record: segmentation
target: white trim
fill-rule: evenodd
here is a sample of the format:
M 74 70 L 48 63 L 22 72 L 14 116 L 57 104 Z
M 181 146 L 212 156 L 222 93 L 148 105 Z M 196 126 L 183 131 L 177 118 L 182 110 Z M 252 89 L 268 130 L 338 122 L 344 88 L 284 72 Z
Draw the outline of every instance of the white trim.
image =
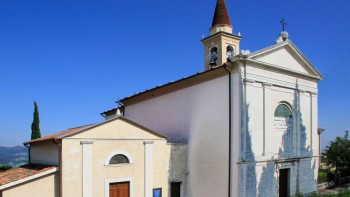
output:
M 93 144 L 93 141 L 81 141 L 80 144 L 82 145 L 89 144 Z
M 246 78 L 244 80 L 245 83 L 255 83 L 256 81 L 252 79 Z
M 297 71 L 286 68 L 273 64 L 272 64 L 265 62 L 253 59 L 247 59 L 245 60 L 249 62 L 256 63 L 258 65 L 260 65 L 269 68 L 273 68 L 267 70 L 272 70 L 276 72 L 276 70 L 278 70 L 283 71 L 279 73 L 288 72 L 294 74 L 296 74 L 302 76 L 319 80 L 321 79 L 323 79 L 319 76 L 312 75 L 308 73 L 304 73 Z
M 284 80 L 268 78 L 269 77 L 254 74 L 252 73 L 247 73 L 246 79 L 247 78 L 253 80 L 260 83 L 270 83 L 274 86 L 271 87 L 276 86 L 282 88 L 286 88 L 296 90 L 296 83 L 294 82 L 289 82 Z M 317 87 L 313 87 L 310 83 L 309 85 L 303 84 L 298 84 L 299 88 L 301 88 L 307 91 L 308 92 L 313 92 L 317 93 Z M 281 74 L 282 76 L 282 73 L 277 73 L 275 72 L 274 74 L 280 75 Z M 272 70 L 268 70 L 268 71 L 273 72 Z M 293 75 L 288 75 L 291 76 Z
M 117 150 L 119 151 L 115 151 L 109 154 L 106 158 L 104 164 L 106 166 L 125 166 L 130 164 L 134 164 L 134 160 L 132 156 L 128 152 L 124 151 L 123 151 Z M 114 156 L 119 154 L 121 155 L 125 155 L 128 158 L 129 162 L 130 163 L 122 164 L 109 164 L 110 159 Z
M 293 57 L 293 54 L 297 56 L 302 62 L 314 72 L 314 74 L 318 75 L 318 78 L 321 79 L 323 78 L 322 75 L 306 56 L 302 53 L 294 43 L 289 40 L 282 42 L 282 44 L 276 44 L 257 51 L 252 53 L 249 56 L 248 54 L 248 58 L 253 58 L 265 53 L 269 53 L 269 52 L 277 49 L 283 47 L 292 51 L 293 52 L 292 55 Z
M 109 197 L 109 184 L 111 183 L 128 182 L 129 182 L 129 185 L 130 197 L 134 197 L 135 196 L 135 192 L 134 187 L 135 189 L 134 177 L 120 177 L 122 178 L 118 178 L 106 179 L 105 182 L 105 195 L 103 196 L 108 197 Z
M 135 163 L 122 163 L 120 164 L 111 164 L 103 165 L 106 167 L 123 167 L 132 165 Z
M 155 142 L 151 141 L 144 141 L 144 196 L 147 197 L 152 197 L 153 189 L 153 143 Z
M 0 190 L 6 189 L 6 188 L 14 186 L 18 184 L 21 184 L 28 181 L 44 176 L 58 171 L 58 169 L 60 168 L 56 167 L 55 168 L 45 171 L 41 173 L 30 176 L 13 182 L 11 182 L 7 184 L 0 186 Z
M 266 87 L 270 87 L 274 85 L 273 83 L 266 82 L 262 82 L 263 86 Z
M 93 141 L 81 141 L 82 151 L 82 179 L 83 183 L 82 185 L 83 197 L 92 197 L 93 189 L 93 183 L 92 178 L 93 180 L 92 173 L 92 149 Z
M 143 141 L 144 145 L 149 144 L 154 144 L 154 141 L 144 141 L 144 143 Z
M 262 54 L 267 53 L 271 51 L 276 50 L 278 48 L 283 47 L 288 44 L 288 42 L 284 42 L 280 44 L 276 44 L 269 47 L 264 48 L 264 49 L 259 50 L 255 52 L 250 53 L 249 58 L 252 58 L 258 56 Z

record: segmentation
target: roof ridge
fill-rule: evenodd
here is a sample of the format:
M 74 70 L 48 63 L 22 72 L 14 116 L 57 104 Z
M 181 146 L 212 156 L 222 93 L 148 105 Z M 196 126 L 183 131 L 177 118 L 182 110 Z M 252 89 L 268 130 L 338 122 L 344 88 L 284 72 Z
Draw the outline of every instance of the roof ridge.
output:
M 76 129 L 89 126 L 96 124 L 94 123 L 90 123 L 92 124 L 81 125 L 83 126 L 71 127 L 72 128 L 68 127 L 67 130 L 72 129 Z
M 88 125 L 79 126 L 65 129 L 65 130 L 53 133 L 36 139 L 24 142 L 23 144 L 30 144 L 30 143 L 43 141 L 55 139 L 57 137 L 62 135 L 66 133 L 70 133 L 75 131 L 76 130 L 83 129 L 81 128 L 88 127 L 93 125 L 95 124 L 86 124 Z

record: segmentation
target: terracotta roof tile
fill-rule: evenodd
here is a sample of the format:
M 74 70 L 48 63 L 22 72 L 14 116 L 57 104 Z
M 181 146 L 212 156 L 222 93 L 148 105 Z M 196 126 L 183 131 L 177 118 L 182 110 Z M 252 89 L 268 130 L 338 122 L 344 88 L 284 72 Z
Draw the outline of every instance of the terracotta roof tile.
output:
M 41 173 L 51 169 L 55 168 L 55 166 L 51 166 L 36 164 L 29 164 L 25 165 L 15 168 L 2 172 L 0 172 L 0 186 L 16 181 L 21 179 L 26 178 L 33 175 Z
M 226 5 L 225 0 L 217 0 L 216 8 L 215 11 L 212 24 L 212 27 L 216 25 L 227 25 L 231 26 L 231 24 L 229 16 Z
M 91 124 L 87 125 L 78 127 L 70 128 L 66 130 L 49 135 L 36 139 L 29 141 L 23 143 L 26 144 L 30 144 L 30 143 L 43 141 L 50 140 L 54 139 L 60 136 L 76 132 L 77 131 L 88 127 L 92 125 L 93 124 Z

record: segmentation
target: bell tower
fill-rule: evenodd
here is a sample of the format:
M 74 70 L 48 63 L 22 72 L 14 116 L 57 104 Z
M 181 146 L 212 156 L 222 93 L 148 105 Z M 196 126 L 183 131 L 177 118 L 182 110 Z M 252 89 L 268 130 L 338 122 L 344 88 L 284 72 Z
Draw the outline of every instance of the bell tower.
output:
M 227 62 L 230 62 L 234 56 L 239 54 L 239 44 L 242 37 L 239 35 L 233 35 L 233 29 L 228 13 L 226 5 L 225 0 L 217 0 L 216 6 L 211 28 L 210 29 L 210 36 L 206 37 L 201 40 L 204 45 L 205 63 L 205 71 L 215 67 L 220 66 Z

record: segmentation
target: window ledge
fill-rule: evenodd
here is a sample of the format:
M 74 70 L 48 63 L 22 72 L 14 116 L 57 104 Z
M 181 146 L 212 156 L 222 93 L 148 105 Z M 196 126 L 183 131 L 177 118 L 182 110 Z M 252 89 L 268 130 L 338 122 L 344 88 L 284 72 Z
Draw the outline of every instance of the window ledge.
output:
M 113 164 L 103 165 L 106 167 L 121 167 L 133 165 L 135 163 L 126 163 L 124 164 Z

